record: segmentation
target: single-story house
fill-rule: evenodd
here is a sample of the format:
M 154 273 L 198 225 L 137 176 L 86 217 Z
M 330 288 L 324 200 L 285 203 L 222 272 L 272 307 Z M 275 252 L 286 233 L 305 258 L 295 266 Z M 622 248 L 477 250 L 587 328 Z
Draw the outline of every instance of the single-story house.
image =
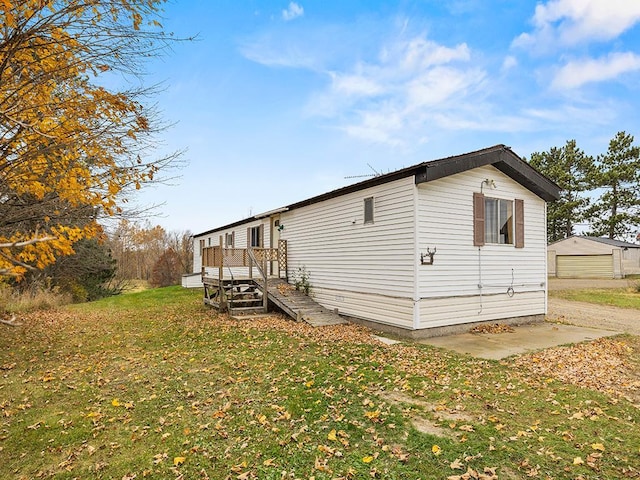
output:
M 549 276 L 564 278 L 622 278 L 631 274 L 640 274 L 640 245 L 608 238 L 588 236 L 572 236 L 552 243 L 548 247 L 548 254 Z
M 453 326 L 500 321 L 521 323 L 544 319 L 547 307 L 546 203 L 558 198 L 559 187 L 524 161 L 507 146 L 498 145 L 482 150 L 423 163 L 378 176 L 264 213 L 194 235 L 194 269 L 202 269 L 203 278 L 218 274 L 203 261 L 207 248 L 237 249 L 266 247 L 279 250 L 289 283 L 302 268 L 307 273 L 312 295 L 316 302 L 349 318 L 378 328 L 412 336 L 445 334 Z M 276 276 L 282 270 L 271 255 L 269 273 Z

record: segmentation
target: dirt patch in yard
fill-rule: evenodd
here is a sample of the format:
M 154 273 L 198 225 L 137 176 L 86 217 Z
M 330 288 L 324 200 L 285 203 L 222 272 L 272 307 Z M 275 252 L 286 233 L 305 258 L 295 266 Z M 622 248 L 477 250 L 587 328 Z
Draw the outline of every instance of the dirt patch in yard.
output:
M 463 410 L 461 406 L 457 406 L 453 408 L 448 407 L 442 404 L 435 404 L 419 399 L 410 396 L 402 392 L 397 391 L 387 392 L 386 391 L 378 393 L 381 398 L 390 403 L 401 406 L 406 405 L 410 407 L 417 407 L 404 410 L 413 426 L 419 432 L 441 437 L 452 438 L 457 438 L 462 435 L 451 428 L 448 424 L 455 424 L 468 422 L 472 422 L 473 418 Z M 425 415 L 421 415 L 421 410 L 425 412 L 430 412 L 434 418 L 429 418 Z M 443 423 L 447 423 L 447 428 L 442 426 Z

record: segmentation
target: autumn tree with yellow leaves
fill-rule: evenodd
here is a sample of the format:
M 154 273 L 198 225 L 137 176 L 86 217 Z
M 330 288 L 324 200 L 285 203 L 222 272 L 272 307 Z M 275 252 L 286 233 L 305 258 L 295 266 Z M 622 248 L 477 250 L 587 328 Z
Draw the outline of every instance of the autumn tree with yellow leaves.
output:
M 29 269 L 40 269 L 54 262 L 57 257 L 73 253 L 73 244 L 81 239 L 94 237 L 102 231 L 97 221 L 102 215 L 116 215 L 121 212 L 129 194 L 150 182 L 158 181 L 160 173 L 176 165 L 178 153 L 154 157 L 155 136 L 164 126 L 154 110 L 148 104 L 153 91 L 137 86 L 118 91 L 105 87 L 114 76 L 132 78 L 142 74 L 145 60 L 162 53 L 174 39 L 158 23 L 162 0 L 74 0 L 58 1 L 36 0 L 0 0 L 0 275 L 20 277 Z

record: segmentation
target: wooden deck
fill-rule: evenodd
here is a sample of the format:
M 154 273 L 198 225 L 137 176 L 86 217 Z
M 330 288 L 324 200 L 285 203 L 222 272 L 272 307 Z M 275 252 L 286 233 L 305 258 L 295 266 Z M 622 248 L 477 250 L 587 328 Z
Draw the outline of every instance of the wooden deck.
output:
M 202 247 L 202 280 L 204 287 L 204 303 L 231 314 L 246 314 L 267 313 L 269 300 L 288 315 L 297 321 L 304 321 L 314 326 L 327 326 L 349 323 L 335 312 L 327 309 L 316 302 L 312 298 L 297 290 L 284 279 L 280 278 L 284 272 L 287 277 L 287 240 L 279 240 L 277 248 L 224 248 L 223 236 L 219 237 L 219 246 Z M 269 262 L 277 264 L 277 270 L 273 272 L 276 276 L 269 278 L 266 273 Z M 207 267 L 215 270 L 217 274 L 211 272 L 207 273 Z M 267 296 L 264 295 L 266 281 Z
M 345 319 L 341 317 L 336 313 L 327 309 L 316 302 L 312 298 L 300 291 L 295 290 L 292 285 L 288 284 L 285 280 L 277 278 L 270 278 L 268 281 L 268 299 L 280 308 L 288 315 L 297 321 L 303 321 L 315 327 L 335 325 L 348 323 Z

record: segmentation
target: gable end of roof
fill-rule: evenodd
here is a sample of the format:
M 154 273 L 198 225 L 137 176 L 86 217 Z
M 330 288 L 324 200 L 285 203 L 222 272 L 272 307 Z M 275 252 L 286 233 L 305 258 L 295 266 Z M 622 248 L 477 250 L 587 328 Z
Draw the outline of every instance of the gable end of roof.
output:
M 493 166 L 546 201 L 553 201 L 559 199 L 560 187 L 529 165 L 504 145 L 496 145 L 496 146 L 470 153 L 422 164 L 415 178 L 416 184 L 428 182 L 476 168 L 489 165 Z

